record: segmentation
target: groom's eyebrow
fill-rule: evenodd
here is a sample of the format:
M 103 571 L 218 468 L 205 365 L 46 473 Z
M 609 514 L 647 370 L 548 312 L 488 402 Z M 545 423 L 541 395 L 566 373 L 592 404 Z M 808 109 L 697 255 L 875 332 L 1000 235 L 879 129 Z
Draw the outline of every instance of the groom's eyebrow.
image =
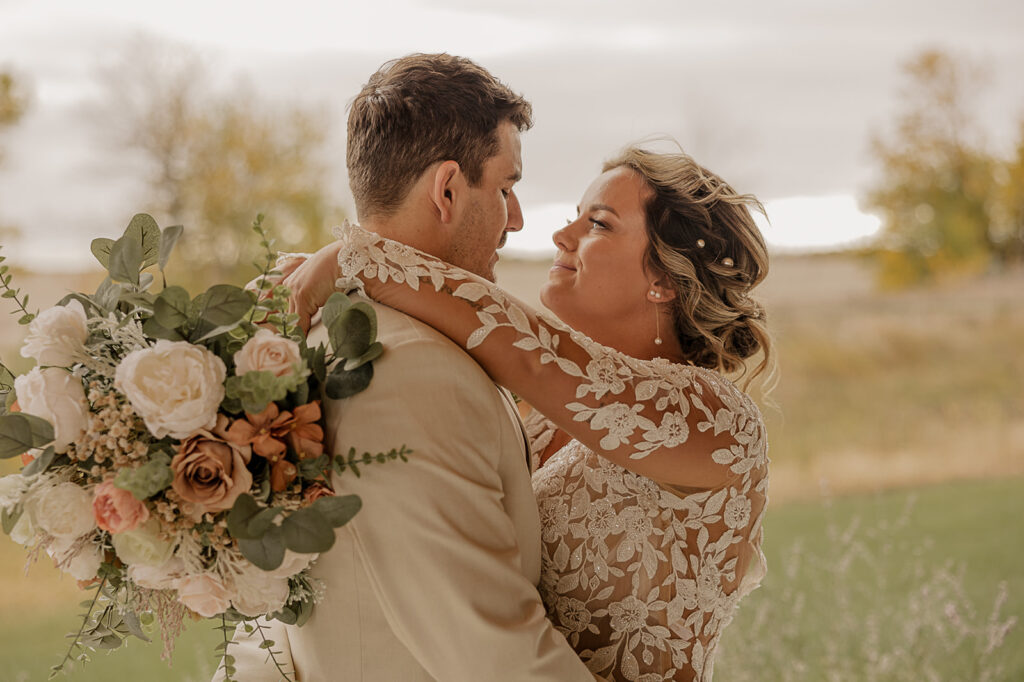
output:
M 507 176 L 506 180 L 513 183 L 516 183 L 520 181 L 522 177 L 521 171 L 517 171 Z

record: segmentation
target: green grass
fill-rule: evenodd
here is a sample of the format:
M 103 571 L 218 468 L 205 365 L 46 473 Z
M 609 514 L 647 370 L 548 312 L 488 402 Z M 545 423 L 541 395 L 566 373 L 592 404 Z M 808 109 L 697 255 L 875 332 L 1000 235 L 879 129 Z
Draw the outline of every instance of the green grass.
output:
M 771 568 L 761 588 L 746 599 L 722 640 L 715 677 L 724 680 L 826 680 L 963 681 L 1024 679 L 1024 623 L 1017 622 L 1000 645 L 988 656 L 983 652 L 999 625 L 1024 616 L 1024 547 L 1020 541 L 1019 521 L 1024 495 L 1024 479 L 960 482 L 912 490 L 836 499 L 829 503 L 794 503 L 772 509 L 767 517 L 765 551 Z M 1003 583 L 1007 598 L 998 613 L 993 613 Z
M 1002 619 L 1024 614 L 1024 552 L 1018 531 L 1024 479 L 965 482 L 865 496 L 842 497 L 823 503 L 800 502 L 771 507 L 765 526 L 769 573 L 762 587 L 743 601 L 736 618 L 722 637 L 715 678 L 724 681 L 826 680 L 924 680 L 927 665 L 940 671 L 939 681 L 978 680 L 1001 667 L 989 680 L 1024 680 L 1024 622 L 1011 630 L 1003 644 L 987 659 L 978 655 L 975 635 L 962 637 L 958 645 L 945 609 L 952 602 L 971 627 L 983 630 L 1002 582 L 1007 584 L 1008 598 L 1001 612 Z M 0 653 L 5 681 L 45 680 L 50 666 L 59 661 L 65 645 L 63 634 L 77 626 L 77 602 L 85 596 L 41 561 L 26 578 L 20 573 L 25 551 L 4 538 L 0 542 L 0 579 L 6 585 L 0 603 Z M 131 640 L 125 650 L 99 655 L 71 676 L 74 680 L 207 680 L 215 665 L 212 650 L 219 636 L 208 622 L 194 624 L 178 642 L 171 670 L 160 658 L 161 644 Z M 871 671 L 866 650 L 873 649 L 896 660 L 888 675 Z

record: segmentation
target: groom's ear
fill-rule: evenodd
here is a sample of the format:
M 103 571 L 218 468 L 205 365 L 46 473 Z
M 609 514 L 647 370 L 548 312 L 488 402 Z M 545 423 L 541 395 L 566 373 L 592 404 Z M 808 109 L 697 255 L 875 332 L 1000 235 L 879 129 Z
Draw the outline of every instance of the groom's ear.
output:
M 435 171 L 430 196 L 439 213 L 441 222 L 446 224 L 452 221 L 454 211 L 455 200 L 461 199 L 462 182 L 463 178 L 459 164 L 452 159 L 439 164 Z

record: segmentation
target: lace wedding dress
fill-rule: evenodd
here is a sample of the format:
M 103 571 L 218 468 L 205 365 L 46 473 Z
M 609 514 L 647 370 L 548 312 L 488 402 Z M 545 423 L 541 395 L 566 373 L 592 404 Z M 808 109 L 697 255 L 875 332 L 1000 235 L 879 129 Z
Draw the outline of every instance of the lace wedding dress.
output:
M 740 598 L 756 587 L 766 571 L 761 545 L 767 485 L 767 445 L 763 419 L 751 399 L 716 372 L 663 360 L 638 360 L 606 347 L 519 302 L 492 284 L 407 246 L 347 225 L 336 233 L 341 241 L 339 289 L 362 288 L 373 298 L 424 320 L 466 348 L 497 382 L 509 387 L 575 437 L 533 474 L 542 523 L 543 563 L 540 591 L 550 618 L 593 672 L 615 681 L 711 680 L 716 645 Z M 535 412 L 526 420 L 537 453 L 547 445 L 556 427 Z

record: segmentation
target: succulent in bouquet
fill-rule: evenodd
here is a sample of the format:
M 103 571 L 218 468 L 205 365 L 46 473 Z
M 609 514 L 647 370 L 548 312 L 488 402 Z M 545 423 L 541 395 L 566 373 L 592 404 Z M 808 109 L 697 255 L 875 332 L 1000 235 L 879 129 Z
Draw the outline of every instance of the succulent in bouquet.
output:
M 405 445 L 384 453 L 330 453 L 325 450 L 321 396 L 339 400 L 364 390 L 373 378 L 373 362 L 384 350 L 377 340 L 374 309 L 336 292 L 321 312 L 330 343 L 310 347 L 293 314 L 287 313 L 287 291 L 280 283 L 272 243 L 258 216 L 253 226 L 266 256 L 250 289 L 220 283 L 193 297 L 182 286 L 167 286 L 164 270 L 181 227 L 160 228 L 149 215 L 138 214 L 118 240 L 94 239 L 91 250 L 109 274 L 94 294 L 71 293 L 53 307 L 33 315 L 0 255 L 0 288 L 29 330 L 20 353 L 38 364 L 18 377 L 0 364 L 0 458 L 21 457 L 22 471 L 0 478 L 0 519 L 5 533 L 28 549 L 30 561 L 44 553 L 92 593 L 79 629 L 55 673 L 68 670 L 74 660 L 87 660 L 89 650 L 118 648 L 129 635 L 145 639 L 159 625 L 167 658 L 187 617 L 217 618 L 225 639 L 218 649 L 229 678 L 233 673 L 228 640 L 236 624 L 264 633 L 255 619 L 262 616 L 300 625 L 308 619 L 323 587 L 309 575 L 311 564 L 334 544 L 334 532 L 361 509 L 356 495 L 334 495 L 330 472 L 359 471 L 359 465 L 407 458 Z M 264 641 L 274 665 L 281 667 L 273 653 L 274 642 Z

